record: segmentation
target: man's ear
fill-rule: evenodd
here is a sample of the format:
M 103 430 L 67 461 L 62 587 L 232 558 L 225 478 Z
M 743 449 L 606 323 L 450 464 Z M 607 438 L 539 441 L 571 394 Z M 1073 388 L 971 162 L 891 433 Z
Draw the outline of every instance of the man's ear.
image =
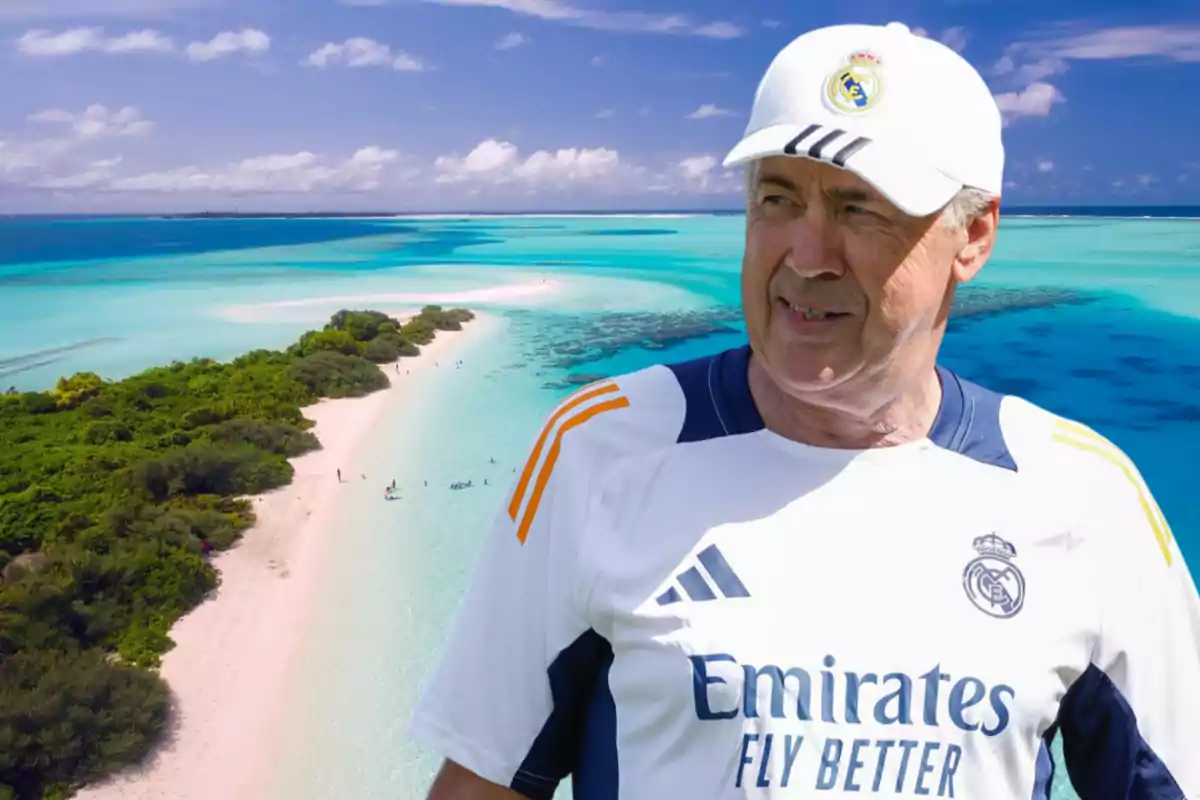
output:
M 953 263 L 953 275 L 957 284 L 966 283 L 975 277 L 990 256 L 996 239 L 999 216 L 999 198 L 994 198 L 983 212 L 967 223 L 965 233 L 965 240 Z

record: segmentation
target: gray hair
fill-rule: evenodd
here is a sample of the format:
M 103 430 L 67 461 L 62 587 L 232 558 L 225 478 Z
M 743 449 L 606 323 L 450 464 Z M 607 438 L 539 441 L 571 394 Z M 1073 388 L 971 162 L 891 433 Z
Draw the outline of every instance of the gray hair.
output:
M 963 186 L 942 210 L 940 218 L 942 224 L 949 228 L 961 228 L 985 212 L 996 197 L 984 190 L 969 186 Z M 755 160 L 748 163 L 745 170 L 745 193 L 747 205 L 752 202 L 756 188 L 756 184 L 759 161 Z

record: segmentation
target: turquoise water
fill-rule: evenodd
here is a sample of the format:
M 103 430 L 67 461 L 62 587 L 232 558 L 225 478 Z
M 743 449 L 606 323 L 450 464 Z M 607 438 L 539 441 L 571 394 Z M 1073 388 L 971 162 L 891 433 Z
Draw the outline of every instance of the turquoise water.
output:
M 341 306 L 407 308 L 405 301 L 375 302 L 372 296 L 448 291 L 552 279 L 564 284 L 559 294 L 469 305 L 498 317 L 503 329 L 456 354 L 464 369 L 439 371 L 415 389 L 404 410 L 383 421 L 359 471 L 397 481 L 405 496 L 401 529 L 395 504 L 378 502 L 378 479 L 352 487 L 319 602 L 294 679 L 294 694 L 272 771 L 272 797 L 418 798 L 437 762 L 404 736 L 411 706 L 470 572 L 479 540 L 543 414 L 579 380 L 718 350 L 743 341 L 737 310 L 742 220 L 735 216 L 668 218 L 528 218 L 450 220 L 0 221 L 0 387 L 44 388 L 61 375 L 88 368 L 114 379 L 152 364 L 201 355 L 225 359 L 256 346 L 281 347 Z M 1200 442 L 1200 222 L 1161 220 L 1006 220 L 995 255 L 976 284 L 964 292 L 944 350 L 944 363 L 968 377 L 1090 423 L 1136 459 L 1192 565 L 1200 563 L 1200 505 L 1190 502 L 1193 467 L 1184 461 Z M 477 488 L 461 493 L 443 488 L 459 478 L 473 478 Z

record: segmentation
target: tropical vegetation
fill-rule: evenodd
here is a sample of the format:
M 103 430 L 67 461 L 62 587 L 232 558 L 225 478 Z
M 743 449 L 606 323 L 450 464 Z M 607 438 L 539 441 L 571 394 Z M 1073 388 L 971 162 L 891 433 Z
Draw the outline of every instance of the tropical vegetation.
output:
M 0 800 L 44 800 L 67 797 L 77 788 L 144 757 L 166 730 L 171 707 L 169 689 L 155 669 L 171 646 L 169 627 L 216 588 L 220 578 L 206 556 L 230 546 L 256 521 L 248 496 L 289 484 L 293 471 L 287 459 L 321 447 L 301 409 L 323 397 L 357 397 L 388 386 L 389 380 L 377 365 L 414 355 L 440 331 L 457 330 L 474 315 L 468 310 L 429 306 L 404 323 L 379 311 L 340 311 L 320 330 L 308 331 L 284 351 L 257 349 L 227 363 L 201 358 L 150 369 L 116 382 L 85 371 L 59 380 L 53 390 L 0 395 Z

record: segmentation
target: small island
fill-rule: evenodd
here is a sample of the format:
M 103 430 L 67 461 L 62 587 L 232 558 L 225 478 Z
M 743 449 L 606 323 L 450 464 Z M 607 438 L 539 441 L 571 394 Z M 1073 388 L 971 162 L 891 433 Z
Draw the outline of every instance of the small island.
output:
M 144 758 L 164 736 L 169 720 L 170 692 L 155 668 L 173 644 L 168 634 L 173 623 L 208 597 L 220 581 L 208 555 L 228 548 L 257 521 L 248 497 L 290 484 L 294 473 L 288 459 L 322 448 L 301 409 L 325 398 L 361 397 L 391 385 L 380 365 L 415 355 L 441 331 L 458 330 L 475 315 L 467 310 L 428 306 L 404 322 L 377 311 L 339 310 L 321 330 L 308 331 L 284 351 L 257 349 L 225 364 L 202 358 L 149 369 L 117 382 L 86 372 L 60 379 L 53 390 L 0 395 L 0 800 L 54 800 Z

